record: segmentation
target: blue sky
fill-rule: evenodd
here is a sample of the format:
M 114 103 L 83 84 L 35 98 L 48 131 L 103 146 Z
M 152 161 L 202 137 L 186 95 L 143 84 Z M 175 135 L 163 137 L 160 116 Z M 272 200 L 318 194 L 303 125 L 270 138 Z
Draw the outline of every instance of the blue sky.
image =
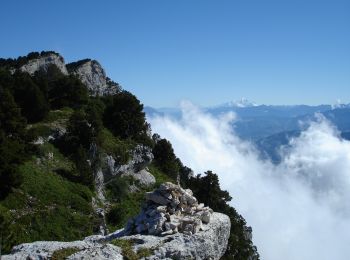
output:
M 135 94 L 144 104 L 156 107 L 176 105 L 181 99 L 187 99 L 199 105 L 213 105 L 245 97 L 258 103 L 271 104 L 308 104 L 333 103 L 337 98 L 350 103 L 350 0 L 278 0 L 274 1 L 252 0 L 222 0 L 218 1 L 192 0 L 87 1 L 44 1 L 34 0 L 30 1 L 4 0 L 1 4 L 1 24 L 0 57 L 15 57 L 26 54 L 31 51 L 52 50 L 60 52 L 68 62 L 89 57 L 98 60 L 105 68 L 110 77 Z

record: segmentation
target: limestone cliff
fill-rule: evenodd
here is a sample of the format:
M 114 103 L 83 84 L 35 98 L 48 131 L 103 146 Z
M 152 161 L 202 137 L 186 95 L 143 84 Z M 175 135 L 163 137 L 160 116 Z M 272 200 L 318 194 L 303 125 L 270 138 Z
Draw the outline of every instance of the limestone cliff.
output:
M 28 61 L 24 64 L 17 68 L 19 71 L 28 73 L 33 76 L 35 72 L 40 71 L 45 73 L 49 71 L 50 66 L 56 66 L 60 72 L 64 75 L 75 75 L 85 84 L 89 91 L 92 96 L 100 96 L 111 95 L 115 94 L 120 90 L 120 86 L 116 83 L 110 80 L 106 75 L 105 71 L 99 62 L 95 60 L 87 59 L 82 60 L 66 64 L 63 57 L 57 53 L 53 52 L 42 52 L 40 55 L 39 53 L 33 58 L 28 58 Z M 16 70 L 14 67 L 11 72 L 13 72 Z
M 94 60 L 87 59 L 76 62 L 67 65 L 70 73 L 76 75 L 87 87 L 92 95 L 96 96 L 97 95 L 101 96 L 115 94 L 117 90 L 115 86 L 111 85 L 107 79 L 105 71 L 102 67 L 98 61 Z
M 19 69 L 20 71 L 30 73 L 28 74 L 33 75 L 36 71 L 40 71 L 47 72 L 49 67 L 53 65 L 55 65 L 64 75 L 68 75 L 68 73 L 63 57 L 58 54 L 54 53 L 46 53 L 48 54 L 39 55 L 39 57 L 32 59 L 29 60 L 26 64 L 22 65 Z

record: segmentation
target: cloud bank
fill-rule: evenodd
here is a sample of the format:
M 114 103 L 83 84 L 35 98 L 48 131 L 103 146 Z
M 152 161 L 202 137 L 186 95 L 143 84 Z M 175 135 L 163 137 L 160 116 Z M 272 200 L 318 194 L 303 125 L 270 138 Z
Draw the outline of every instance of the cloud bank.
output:
M 274 165 L 269 161 L 259 159 L 258 153 L 252 144 L 237 137 L 232 129 L 231 124 L 235 119 L 235 115 L 231 113 L 223 115 L 219 118 L 215 118 L 201 111 L 188 102 L 183 102 L 182 107 L 182 118 L 177 120 L 166 117 L 154 117 L 148 119 L 152 126 L 153 131 L 170 140 L 178 157 L 196 173 L 202 173 L 207 170 L 211 170 L 219 175 L 221 185 L 224 189 L 228 190 L 233 198 L 232 205 L 243 215 L 247 222 L 253 229 L 253 240 L 258 249 L 262 259 L 273 260 L 335 259 L 340 260 L 350 259 L 350 252 L 347 247 L 350 240 L 350 155 L 350 142 L 341 139 L 335 127 L 320 115 L 316 122 L 311 122 L 306 130 L 298 137 L 290 140 L 290 146 L 281 149 L 283 161 L 278 165 Z

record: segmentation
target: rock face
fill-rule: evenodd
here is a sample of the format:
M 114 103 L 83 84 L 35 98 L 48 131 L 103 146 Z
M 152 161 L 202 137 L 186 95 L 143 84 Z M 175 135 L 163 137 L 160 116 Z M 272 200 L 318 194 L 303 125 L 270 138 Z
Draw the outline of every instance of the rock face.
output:
M 106 236 L 100 235 L 96 235 L 85 238 L 83 241 L 65 242 L 61 242 L 47 241 L 24 244 L 14 247 L 10 255 L 2 256 L 4 260 L 21 259 L 49 259 L 55 251 L 65 248 L 75 248 L 77 252 L 68 257 L 68 259 L 123 259 L 121 248 L 111 244 L 115 239 L 122 240 L 128 240 L 132 245 L 132 251 L 137 252 L 141 249 L 147 249 L 151 253 L 145 259 L 220 259 L 225 252 L 230 234 L 230 221 L 229 217 L 223 214 L 213 212 L 210 208 L 198 203 L 191 190 L 186 190 L 177 185 L 170 183 L 164 183 L 156 190 L 146 194 L 146 201 L 139 215 L 131 219 L 128 223 L 125 229 L 119 230 Z
M 101 96 L 106 95 L 112 95 L 116 93 L 117 89 L 107 81 L 106 74 L 100 63 L 95 60 L 87 60 L 74 63 L 77 65 L 68 65 L 70 73 L 75 75 L 79 77 L 82 82 L 86 85 L 92 95 L 96 96 L 97 95 Z
M 20 71 L 29 73 L 31 75 L 38 71 L 41 71 L 45 73 L 49 70 L 50 66 L 54 65 L 65 75 L 74 75 L 78 77 L 87 87 L 91 95 L 96 96 L 114 95 L 120 91 L 120 86 L 116 83 L 112 81 L 107 77 L 105 72 L 103 68 L 98 61 L 94 60 L 86 59 L 71 63 L 66 65 L 63 57 L 56 53 L 52 52 L 47 52 L 47 53 L 39 55 L 39 57 L 31 59 L 25 64 L 19 68 Z M 17 69 L 12 69 L 13 73 Z
M 30 73 L 28 74 L 33 75 L 35 72 L 40 71 L 47 72 L 49 67 L 53 65 L 55 65 L 64 75 L 68 75 L 68 73 L 63 57 L 57 54 L 51 53 L 49 54 L 42 55 L 38 58 L 33 59 L 28 62 L 28 63 L 24 65 L 19 68 L 20 71 Z
M 106 175 L 115 176 L 119 174 L 123 176 L 129 176 L 133 177 L 137 181 L 138 181 L 140 185 L 148 187 L 154 184 L 156 180 L 152 174 L 148 172 L 147 167 L 152 161 L 154 157 L 152 153 L 152 148 L 142 145 L 136 145 L 136 147 L 132 150 L 130 154 L 131 158 L 126 164 L 120 165 L 116 163 L 115 159 L 111 156 L 106 156 L 105 161 L 107 167 L 106 171 Z

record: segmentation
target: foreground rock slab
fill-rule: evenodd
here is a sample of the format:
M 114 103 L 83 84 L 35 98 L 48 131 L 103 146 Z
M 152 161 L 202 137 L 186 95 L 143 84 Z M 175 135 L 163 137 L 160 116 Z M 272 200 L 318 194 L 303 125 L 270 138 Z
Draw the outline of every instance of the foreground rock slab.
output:
M 126 227 L 108 235 L 96 235 L 88 237 L 81 241 L 66 242 L 48 241 L 41 241 L 19 245 L 14 247 L 10 255 L 6 255 L 1 259 L 10 260 L 26 259 L 37 260 L 50 259 L 58 251 L 66 249 L 75 249 L 66 259 L 123 259 L 124 249 L 115 245 L 128 245 L 129 249 L 136 254 L 141 251 L 147 251 L 147 255 L 143 255 L 140 259 L 215 259 L 219 259 L 225 254 L 230 233 L 231 222 L 228 216 L 223 214 L 214 212 L 209 208 L 198 202 L 191 190 L 185 189 L 172 183 L 162 183 L 158 189 L 145 195 L 146 200 L 141 210 L 140 214 L 129 220 Z
M 214 259 L 212 260 L 220 259 L 224 254 L 226 250 L 229 236 L 230 236 L 230 220 L 228 216 L 223 214 L 214 212 L 212 215 L 210 223 L 206 225 L 204 229 L 192 235 L 187 235 L 182 233 L 178 233 L 161 237 L 157 236 L 145 235 L 138 234 L 129 236 L 123 236 L 119 237 L 119 234 L 123 232 L 123 230 L 119 231 L 104 238 L 107 239 L 112 239 L 115 237 L 124 240 L 134 241 L 133 250 L 137 251 L 143 248 L 152 249 L 154 253 L 145 259 L 179 259 Z

